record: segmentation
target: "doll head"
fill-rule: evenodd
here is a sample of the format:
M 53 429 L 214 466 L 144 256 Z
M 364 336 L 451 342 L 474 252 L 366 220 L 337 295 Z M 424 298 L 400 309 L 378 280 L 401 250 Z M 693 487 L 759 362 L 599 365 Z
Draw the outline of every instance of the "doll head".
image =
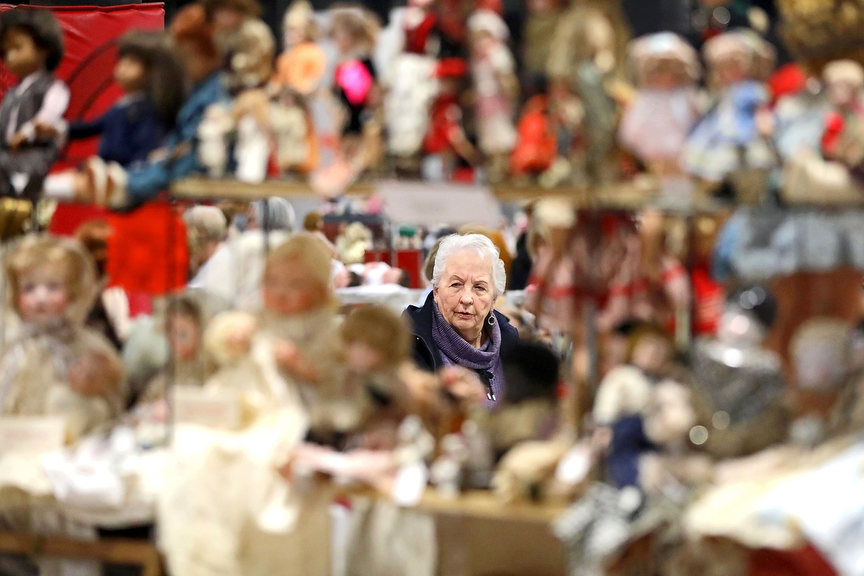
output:
M 765 81 L 770 75 L 773 69 L 776 58 L 776 51 L 770 44 L 753 31 L 747 30 L 737 30 L 719 35 L 713 38 L 706 43 L 703 49 L 705 60 L 715 83 L 720 87 L 725 87 L 741 81 L 750 80 Z
M 637 85 L 642 88 L 669 89 L 692 84 L 699 79 L 700 68 L 696 52 L 687 42 L 674 33 L 666 32 L 645 36 L 630 43 L 630 59 Z
M 740 288 L 727 297 L 726 305 L 718 326 L 718 339 L 737 347 L 751 347 L 761 345 L 776 317 L 777 311 L 777 303 L 773 296 L 765 287 L 756 285 Z
M 351 6 L 343 6 L 330 9 L 331 19 L 330 35 L 342 55 L 358 55 L 371 53 L 375 48 L 380 25 L 376 16 L 364 8 Z
M 658 376 L 666 372 L 673 359 L 675 350 L 673 342 L 668 333 L 657 325 L 645 324 L 635 328 L 630 338 L 628 354 L 629 362 L 639 368 L 648 375 Z
M 58 66 L 63 56 L 64 48 L 62 29 L 50 10 L 21 7 L 17 7 L 3 13 L 0 17 L 0 54 L 11 72 L 19 78 L 23 78 L 30 74 L 43 70 L 54 71 Z
M 509 30 L 506 24 L 498 14 L 489 10 L 478 10 L 468 18 L 468 29 L 470 37 L 470 44 L 474 52 L 480 54 L 486 53 L 492 47 L 496 45 L 506 43 L 509 38 Z
M 156 108 L 161 118 L 168 126 L 172 126 L 185 97 L 183 86 L 183 69 L 171 47 L 169 37 L 162 32 L 144 31 L 130 31 L 120 38 L 118 49 L 118 60 L 114 70 L 114 79 L 126 93 L 143 92 Z
M 410 332 L 407 325 L 400 316 L 388 308 L 381 306 L 370 305 L 356 308 L 346 318 L 341 328 L 341 333 L 345 351 L 345 359 L 350 371 L 365 374 L 386 370 L 397 367 L 408 358 L 410 347 Z
M 844 382 L 848 372 L 847 367 L 846 347 L 850 331 L 848 324 L 838 319 L 825 317 L 815 317 L 805 322 L 795 333 L 790 344 L 790 356 L 795 369 L 797 389 L 816 392 L 829 392 L 837 390 Z
M 269 28 L 262 20 L 249 18 L 244 21 L 235 35 L 233 45 L 234 51 L 231 56 L 230 67 L 231 83 L 238 88 L 254 88 L 260 86 L 271 78 L 273 71 L 273 60 L 275 56 L 275 41 Z
M 23 322 L 34 325 L 47 326 L 61 323 L 65 320 L 83 321 L 95 295 L 95 267 L 91 258 L 77 242 L 46 235 L 26 237 L 13 248 L 6 260 L 6 273 L 10 291 L 11 304 Z
M 324 222 L 322 214 L 316 211 L 311 211 L 304 216 L 303 229 L 308 232 L 319 232 L 324 230 Z
M 835 108 L 847 108 L 860 104 L 864 87 L 864 68 L 857 62 L 850 60 L 838 60 L 830 63 L 823 69 L 823 78 L 827 87 L 829 100 Z
M 193 84 L 200 82 L 219 69 L 222 64 L 222 58 L 219 52 L 215 41 L 213 28 L 207 19 L 204 8 L 199 4 L 190 4 L 178 11 L 171 24 L 170 33 L 186 76 Z
M 246 312 L 230 311 L 219 315 L 212 320 L 208 326 L 204 338 L 204 348 L 217 365 L 222 367 L 247 357 L 251 351 L 252 340 L 257 328 L 257 322 L 254 316 Z
M 182 295 L 172 299 L 167 308 L 165 330 L 175 360 L 179 362 L 191 362 L 198 357 L 201 347 L 202 336 L 204 321 L 202 308 L 197 299 L 187 295 Z
M 315 235 L 303 232 L 295 234 L 271 252 L 267 259 L 264 272 L 262 290 L 265 310 L 284 316 L 290 316 L 321 309 L 329 305 L 333 299 L 330 290 L 331 254 L 322 240 Z
M 257 0 L 203 0 L 202 5 L 208 22 L 212 24 L 215 30 L 219 32 L 226 31 L 238 31 L 245 19 L 252 18 L 258 18 L 261 13 L 261 7 Z
M 306 0 L 295 0 L 290 6 L 284 15 L 283 24 L 283 40 L 285 49 L 293 47 L 305 42 L 316 42 L 320 34 L 320 30 L 314 18 L 314 11 L 311 4 Z

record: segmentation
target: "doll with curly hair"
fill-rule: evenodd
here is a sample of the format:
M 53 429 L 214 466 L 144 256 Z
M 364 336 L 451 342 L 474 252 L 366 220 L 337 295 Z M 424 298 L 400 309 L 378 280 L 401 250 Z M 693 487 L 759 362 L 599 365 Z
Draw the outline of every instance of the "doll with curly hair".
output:
M 35 127 L 40 124 L 55 126 L 61 121 L 69 102 L 69 89 L 53 75 L 63 56 L 63 35 L 59 24 L 49 10 L 18 7 L 5 12 L 0 18 L 0 55 L 7 67 L 19 80 L 6 94 L 0 107 L 0 194 L 22 196 L 34 200 L 39 197 L 44 179 L 58 154 L 57 140 L 40 134 Z

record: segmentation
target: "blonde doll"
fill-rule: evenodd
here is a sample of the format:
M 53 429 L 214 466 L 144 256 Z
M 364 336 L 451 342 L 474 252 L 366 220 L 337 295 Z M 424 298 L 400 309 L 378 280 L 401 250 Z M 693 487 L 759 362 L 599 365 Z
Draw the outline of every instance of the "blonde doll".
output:
M 48 236 L 27 236 L 11 250 L 5 265 L 11 304 L 20 320 L 20 331 L 0 362 L 0 414 L 11 416 L 32 416 L 51 415 L 63 418 L 66 426 L 66 439 L 71 442 L 118 415 L 123 408 L 122 365 L 111 345 L 102 336 L 83 326 L 84 318 L 95 294 L 95 272 L 92 260 L 77 243 Z

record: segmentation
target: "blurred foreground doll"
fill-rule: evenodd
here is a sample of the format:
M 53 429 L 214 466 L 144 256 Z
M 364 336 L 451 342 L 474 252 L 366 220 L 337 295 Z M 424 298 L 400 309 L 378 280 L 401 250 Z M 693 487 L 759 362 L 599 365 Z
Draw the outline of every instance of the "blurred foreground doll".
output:
M 741 30 L 724 33 L 706 43 L 703 51 L 715 97 L 715 104 L 698 124 L 688 138 L 683 159 L 686 170 L 693 175 L 709 182 L 721 182 L 730 174 L 750 169 L 768 169 L 776 163 L 776 155 L 769 144 L 757 129 L 757 114 L 768 104 L 768 96 L 764 83 L 774 67 L 775 52 L 772 46 L 752 31 Z
M 245 89 L 260 87 L 261 68 L 267 54 L 271 60 L 265 64 L 272 67 L 272 60 L 275 49 L 275 42 L 266 24 L 260 19 L 261 7 L 256 0 L 204 0 L 201 4 L 204 10 L 207 21 L 212 28 L 215 42 L 223 60 L 223 67 L 226 73 L 225 80 L 228 91 L 233 95 Z
M 471 163 L 476 161 L 477 152 L 465 133 L 464 124 L 464 113 L 461 100 L 468 68 L 464 59 L 452 58 L 439 60 L 434 73 L 438 83 L 438 93 L 431 106 L 429 125 L 423 143 L 423 151 L 425 155 L 422 168 L 423 180 L 441 181 L 451 177 L 459 163 Z
M 115 162 L 125 168 L 145 163 L 150 153 L 159 148 L 168 131 L 174 126 L 179 109 L 183 102 L 183 74 L 179 63 L 170 48 L 167 37 L 157 32 L 134 31 L 126 34 L 119 41 L 114 78 L 125 94 L 103 116 L 91 121 L 37 125 L 38 132 L 46 137 L 58 137 L 62 140 L 72 140 L 100 136 L 97 154 L 102 162 Z M 49 175 L 44 184 L 46 196 L 57 199 L 85 198 L 89 185 L 87 178 L 94 173 L 85 169 Z
M 88 162 L 88 198 L 97 203 L 115 208 L 127 208 L 137 206 L 168 188 L 171 182 L 182 178 L 199 168 L 196 151 L 199 141 L 196 132 L 209 105 L 227 100 L 220 71 L 221 57 L 214 40 L 212 30 L 200 5 L 194 4 L 183 8 L 174 18 L 170 30 L 186 78 L 191 84 L 191 89 L 177 116 L 176 124 L 163 141 L 161 147 L 150 154 L 146 162 L 125 169 L 116 162 L 106 162 L 97 157 Z
M 82 324 L 95 294 L 94 266 L 88 255 L 77 243 L 48 236 L 26 236 L 6 256 L 6 275 L 10 288 L 11 305 L 22 323 L 17 337 L 3 355 L 0 373 L 0 414 L 14 416 L 54 416 L 63 419 L 66 441 L 72 443 L 87 433 L 117 417 L 124 408 L 123 369 L 119 357 L 109 342 Z
M 679 158 L 689 133 L 699 118 L 696 83 L 699 79 L 700 68 L 696 52 L 684 39 L 672 33 L 659 33 L 634 40 L 630 48 L 630 59 L 638 90 L 636 96 L 626 109 L 619 128 L 619 141 L 628 149 L 635 153 L 648 169 L 660 176 L 672 176 L 680 174 Z
M 0 108 L 0 195 L 22 196 L 30 200 L 37 200 L 41 194 L 43 182 L 58 153 L 56 138 L 42 135 L 36 128 L 41 124 L 58 128 L 69 102 L 69 89 L 53 75 L 63 56 L 64 47 L 61 27 L 50 10 L 17 7 L 4 12 L 0 19 L 0 53 L 6 66 L 18 79 L 18 83 L 8 90 Z
M 706 432 L 705 447 L 708 452 L 719 457 L 735 457 L 751 454 L 786 439 L 788 416 L 783 400 L 785 384 L 780 357 L 763 347 L 763 343 L 777 313 L 777 304 L 772 294 L 763 286 L 744 286 L 728 296 L 716 338 L 697 341 L 694 356 L 694 375 L 698 393 L 710 412 L 712 425 Z
M 503 19 L 492 11 L 480 10 L 470 16 L 468 23 L 471 51 L 471 69 L 474 85 L 477 135 L 479 148 L 486 158 L 489 181 L 496 182 L 506 177 L 511 153 L 516 144 L 517 135 L 514 124 L 515 104 L 518 97 L 518 82 L 515 72 L 515 62 L 508 46 L 509 31 Z
M 382 132 L 379 112 L 381 97 L 378 74 L 372 58 L 380 26 L 374 14 L 360 7 L 339 7 L 331 10 L 331 24 L 330 35 L 337 47 L 338 55 L 334 77 L 333 92 L 340 105 L 343 118 L 341 132 L 340 156 L 329 166 L 316 174 L 313 180 L 313 187 L 327 197 L 340 194 L 365 171 L 376 166 L 380 160 L 382 149 Z

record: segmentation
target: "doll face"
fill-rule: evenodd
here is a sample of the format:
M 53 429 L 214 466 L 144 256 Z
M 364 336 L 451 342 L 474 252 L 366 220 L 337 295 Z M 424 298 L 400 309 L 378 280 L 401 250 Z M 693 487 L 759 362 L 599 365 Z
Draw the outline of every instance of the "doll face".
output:
M 173 352 L 176 358 L 181 361 L 191 361 L 196 357 L 200 346 L 200 331 L 198 326 L 194 319 L 188 316 L 181 314 L 175 314 L 170 319 L 168 325 L 168 338 Z
M 383 360 L 381 353 L 373 348 L 362 342 L 353 342 L 346 345 L 345 356 L 349 369 L 356 373 L 365 374 L 375 371 L 382 364 Z
M 23 78 L 44 68 L 46 57 L 45 51 L 38 48 L 30 35 L 21 29 L 12 29 L 7 33 L 3 43 L 4 59 L 7 66 L 13 74 L 19 78 Z
M 144 63 L 140 60 L 131 56 L 124 56 L 119 59 L 114 69 L 114 78 L 117 83 L 123 90 L 127 94 L 142 90 L 145 84 L 146 70 Z
M 244 15 L 242 12 L 230 7 L 221 7 L 216 10 L 213 15 L 213 26 L 216 31 L 235 31 L 239 29 L 244 19 Z
M 264 305 L 267 310 L 283 315 L 294 315 L 320 308 L 327 301 L 327 293 L 325 288 L 321 286 L 314 279 L 311 272 L 301 260 L 287 260 L 279 265 L 271 266 L 267 272 L 263 285 L 263 293 Z
M 434 298 L 444 319 L 467 341 L 473 344 L 479 339 L 484 324 L 495 302 L 491 264 L 479 254 L 468 250 L 464 250 L 452 254 L 447 261 L 438 287 L 434 289 Z
M 42 266 L 25 272 L 18 279 L 18 311 L 21 318 L 24 322 L 38 324 L 46 324 L 61 318 L 69 303 L 66 273 L 62 266 Z
M 344 54 L 352 51 L 355 46 L 355 39 L 349 30 L 344 25 L 334 25 L 331 36 L 333 41 L 336 45 L 339 52 Z
M 634 346 L 631 359 L 631 363 L 650 374 L 660 374 L 666 368 L 672 357 L 673 352 L 667 340 L 656 335 L 648 334 L 640 338 L 638 343 Z
M 862 88 L 858 83 L 847 81 L 835 81 L 828 84 L 828 98 L 835 107 L 845 107 L 854 104 L 857 100 L 861 98 Z

